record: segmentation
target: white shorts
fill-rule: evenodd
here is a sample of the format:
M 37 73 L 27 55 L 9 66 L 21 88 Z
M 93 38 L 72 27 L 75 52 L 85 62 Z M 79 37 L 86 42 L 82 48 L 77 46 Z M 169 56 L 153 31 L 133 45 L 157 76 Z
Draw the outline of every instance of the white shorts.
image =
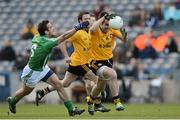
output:
M 21 77 L 22 82 L 27 86 L 33 88 L 34 88 L 39 81 L 45 77 L 48 73 L 49 72 L 51 71 L 49 67 L 46 65 L 43 71 L 35 71 L 31 69 L 28 65 L 26 65 L 23 70 Z M 48 79 L 50 77 L 49 75 Z

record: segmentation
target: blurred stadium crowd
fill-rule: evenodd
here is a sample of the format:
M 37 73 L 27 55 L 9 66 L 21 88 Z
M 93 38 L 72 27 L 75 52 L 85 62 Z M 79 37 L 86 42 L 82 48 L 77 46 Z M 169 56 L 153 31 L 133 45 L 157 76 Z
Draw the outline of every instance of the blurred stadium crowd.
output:
M 0 72 L 19 72 L 26 64 L 30 54 L 31 38 L 38 33 L 35 25 L 40 21 L 44 19 L 48 19 L 54 22 L 61 33 L 66 30 L 76 23 L 78 12 L 85 10 L 91 11 L 97 16 L 103 11 L 111 10 L 123 17 L 125 24 L 125 28 L 127 29 L 129 36 L 129 42 L 127 43 L 116 42 L 116 46 L 114 50 L 114 67 L 118 73 L 118 78 L 121 82 L 121 90 L 120 94 L 124 99 L 124 101 L 128 101 L 133 94 L 132 81 L 140 81 L 144 80 L 151 81 L 155 83 L 155 87 L 149 86 L 148 94 L 159 98 L 160 86 L 156 87 L 157 82 L 166 79 L 175 79 L 174 75 L 179 68 L 180 70 L 180 57 L 179 53 L 180 41 L 180 0 L 0 0 L 0 27 L 1 25 L 0 34 Z M 51 60 L 50 65 L 60 78 L 63 78 L 67 66 L 63 60 L 63 56 L 59 48 L 54 48 Z M 70 55 L 73 49 L 70 43 L 68 49 Z

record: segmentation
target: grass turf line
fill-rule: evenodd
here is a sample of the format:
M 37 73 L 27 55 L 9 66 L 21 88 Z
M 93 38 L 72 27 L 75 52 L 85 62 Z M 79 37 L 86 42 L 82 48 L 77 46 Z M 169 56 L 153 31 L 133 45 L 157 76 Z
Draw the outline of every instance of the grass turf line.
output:
M 125 104 L 125 110 L 120 112 L 116 111 L 115 112 L 115 108 L 114 104 L 104 104 L 109 108 L 111 108 L 111 112 L 105 113 L 96 112 L 94 116 L 90 116 L 87 111 L 87 107 L 86 104 L 76 104 L 77 107 L 86 109 L 85 113 L 79 116 L 71 117 L 68 116 L 68 113 L 63 104 L 56 105 L 52 105 L 42 104 L 38 107 L 35 106 L 35 104 L 18 104 L 17 107 L 17 113 L 15 114 L 10 113 L 8 109 L 8 105 L 6 104 L 0 104 L 0 119 L 73 119 L 122 119 L 170 119 L 180 119 L 180 105 L 178 104 Z

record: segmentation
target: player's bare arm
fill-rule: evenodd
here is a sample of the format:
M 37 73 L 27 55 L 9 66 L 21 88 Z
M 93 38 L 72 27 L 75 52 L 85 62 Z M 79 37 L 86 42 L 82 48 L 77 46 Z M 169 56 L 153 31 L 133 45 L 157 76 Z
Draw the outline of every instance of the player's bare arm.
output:
M 69 38 L 76 33 L 76 31 L 83 29 L 88 27 L 89 23 L 90 22 L 84 22 L 80 23 L 74 26 L 74 28 L 68 31 L 67 31 L 61 35 L 57 38 L 59 40 L 59 44 L 60 43 Z
M 64 56 L 64 58 L 66 62 L 66 63 L 70 63 L 71 61 L 71 60 L 68 54 L 67 50 L 67 46 L 66 46 L 68 41 L 66 41 L 62 42 L 61 45 L 60 43 L 58 47 L 59 47 L 61 51 Z
M 89 30 L 91 31 L 89 32 L 95 32 L 100 25 L 101 23 L 102 25 L 102 23 L 105 19 L 105 17 L 103 17 L 101 18 L 92 25 Z
M 106 20 L 108 20 L 109 21 L 112 16 L 113 18 L 113 14 L 110 14 L 106 12 L 105 12 L 101 15 L 104 15 L 92 25 L 90 29 L 90 32 L 95 32 L 100 25 Z
M 67 39 L 76 33 L 76 29 L 74 28 L 72 29 L 68 31 L 67 31 L 58 37 L 59 43 L 60 43 Z

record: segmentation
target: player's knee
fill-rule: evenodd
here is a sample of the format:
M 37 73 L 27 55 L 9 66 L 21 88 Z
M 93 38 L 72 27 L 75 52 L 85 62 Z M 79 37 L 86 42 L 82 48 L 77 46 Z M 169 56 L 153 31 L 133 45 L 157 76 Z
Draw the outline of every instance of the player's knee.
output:
M 111 75 L 109 74 L 111 74 L 109 70 L 110 68 L 106 66 L 102 66 L 102 67 L 98 69 L 97 74 L 98 75 L 100 79 L 105 80 L 110 80 Z
M 111 80 L 117 80 L 117 72 L 116 74 L 115 70 L 111 69 L 113 70 L 109 71 L 108 75 L 109 75 Z
M 117 79 L 117 75 L 114 69 L 110 68 L 108 68 L 108 69 L 104 71 L 104 77 L 105 75 L 108 79 L 109 77 L 109 80 L 116 80 Z

